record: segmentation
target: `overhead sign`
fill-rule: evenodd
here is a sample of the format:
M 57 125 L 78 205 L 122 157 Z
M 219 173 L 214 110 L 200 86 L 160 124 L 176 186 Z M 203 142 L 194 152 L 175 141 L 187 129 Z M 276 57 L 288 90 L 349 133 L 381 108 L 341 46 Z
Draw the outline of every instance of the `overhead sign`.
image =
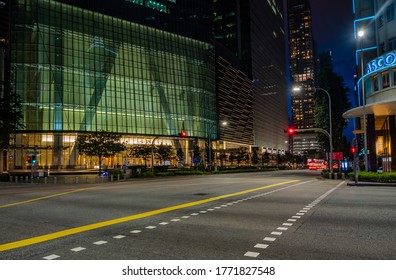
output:
M 389 67 L 396 66 L 396 51 L 391 51 L 393 52 L 388 53 L 377 58 L 371 61 L 367 64 L 367 70 L 366 68 L 367 74 L 374 72 L 376 72 Z

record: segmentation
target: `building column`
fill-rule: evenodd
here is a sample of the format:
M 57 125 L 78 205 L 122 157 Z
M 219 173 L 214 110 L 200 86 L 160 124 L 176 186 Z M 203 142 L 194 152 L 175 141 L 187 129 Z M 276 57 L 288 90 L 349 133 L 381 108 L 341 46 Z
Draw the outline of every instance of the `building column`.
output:
M 396 126 L 395 115 L 391 115 L 390 117 L 389 115 L 389 129 L 391 153 L 391 169 L 392 171 L 396 171 Z
M 371 171 L 375 171 L 377 170 L 377 166 L 376 145 L 376 140 L 375 123 L 375 119 L 374 114 L 368 114 L 367 117 L 367 132 L 366 130 L 367 136 L 367 147 L 369 151 L 368 160 L 368 170 Z

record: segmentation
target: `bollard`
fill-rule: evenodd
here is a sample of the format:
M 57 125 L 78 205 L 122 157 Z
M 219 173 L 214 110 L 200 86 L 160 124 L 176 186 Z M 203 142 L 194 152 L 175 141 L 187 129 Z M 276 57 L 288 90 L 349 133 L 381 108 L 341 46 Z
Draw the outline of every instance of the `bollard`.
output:
M 14 176 L 10 175 L 10 182 L 13 182 L 13 177 Z
M 57 177 L 54 177 L 54 184 L 57 184 Z
M 47 184 L 47 177 L 44 177 L 44 184 Z
M 118 174 L 117 177 L 117 181 L 120 181 L 120 174 Z
M 31 183 L 33 183 L 34 178 L 32 176 L 30 177 L 31 179 Z M 28 181 L 27 180 L 27 182 L 28 182 Z
M 335 178 L 333 178 L 337 180 L 338 178 L 338 173 L 334 173 Z
M 329 173 L 329 179 L 332 179 L 332 173 Z
M 64 184 L 66 184 L 66 177 L 64 177 Z
M 15 176 L 15 182 L 18 183 L 18 176 Z
M 79 177 L 75 177 L 75 182 L 77 185 L 79 181 L 78 178 Z
M 25 180 L 27 184 L 29 181 L 29 177 L 27 176 L 25 176 Z
M 342 178 L 344 181 L 345 177 L 345 173 L 342 173 Z
M 110 177 L 110 181 L 113 182 L 113 174 L 111 174 Z

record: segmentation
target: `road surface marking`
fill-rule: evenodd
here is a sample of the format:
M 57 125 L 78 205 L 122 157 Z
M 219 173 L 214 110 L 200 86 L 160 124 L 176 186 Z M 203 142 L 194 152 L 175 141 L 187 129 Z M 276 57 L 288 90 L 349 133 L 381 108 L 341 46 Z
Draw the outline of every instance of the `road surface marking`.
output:
M 250 251 L 246 253 L 245 252 L 244 256 L 249 257 L 257 258 L 255 257 L 259 256 L 260 253 L 254 252 L 250 252 Z
M 301 216 L 292 216 L 292 218 L 297 219 L 297 218 L 301 218 Z
M 132 230 L 134 231 L 130 231 L 130 233 L 136 234 L 141 232 L 141 230 Z
M 195 201 L 163 208 L 153 210 L 141 213 L 95 223 L 73 228 L 68 229 L 43 235 L 25 239 L 3 244 L 0 245 L 0 252 L 27 246 L 52 240 L 88 231 L 106 227 L 126 222 L 132 221 L 157 215 L 173 211 L 195 206 L 227 198 L 243 195 L 257 191 L 259 191 L 287 184 L 296 183 L 296 184 L 282 188 L 282 189 L 289 188 L 302 184 L 310 182 L 310 181 L 295 183 L 301 180 L 291 180 L 288 181 L 272 184 L 256 188 L 249 189 L 241 191 Z
M 298 220 L 294 219 L 289 219 L 286 221 L 292 222 L 296 222 Z
M 33 202 L 47 199 L 55 197 L 69 194 L 94 189 L 99 187 L 91 187 L 89 188 L 82 188 L 66 192 L 50 195 L 33 199 L 18 202 L 2 205 L 0 205 L 0 208 L 4 208 L 19 205 Z
M 264 241 L 268 241 L 272 242 L 276 240 L 276 238 L 270 237 L 266 237 L 262 240 Z
M 60 257 L 61 256 L 57 255 L 53 254 L 54 255 L 50 255 L 43 258 L 44 259 L 49 260 L 53 260 Z
M 286 227 L 278 227 L 277 230 L 285 231 L 289 229 Z
M 168 225 L 170 223 L 166 222 L 163 222 L 159 223 L 159 225 Z
M 305 213 L 299 213 L 301 212 L 297 213 L 296 214 L 296 215 L 301 216 L 305 215 Z
M 182 216 L 183 219 L 187 219 L 191 217 L 189 216 Z
M 71 249 L 71 251 L 76 252 L 82 251 L 86 249 L 87 248 L 81 247 L 78 247 Z
M 304 208 L 303 209 L 303 210 L 307 210 L 307 211 L 311 209 L 311 207 L 306 207 Z
M 200 213 L 207 213 L 207 211 L 200 211 Z
M 261 244 L 259 243 L 254 246 L 256 248 L 265 249 L 270 245 L 265 244 Z
M 305 213 L 309 212 L 306 210 L 300 210 L 300 212 Z
M 283 232 L 280 232 L 274 231 L 270 233 L 273 235 L 278 235 L 278 236 L 283 234 L 281 233 Z
M 196 213 L 193 213 L 189 215 L 193 216 L 198 216 L 200 214 Z
M 93 243 L 93 244 L 98 245 L 102 245 L 107 243 L 109 242 L 105 241 L 101 240 L 103 241 L 98 241 Z
M 113 237 L 115 239 L 121 239 L 127 237 L 124 235 L 118 235 Z
M 216 209 L 207 209 L 207 211 L 214 211 Z
M 292 223 L 284 223 L 281 225 L 286 226 L 292 226 L 294 224 Z
M 155 226 L 148 226 L 144 228 L 148 229 L 152 230 L 150 229 L 155 229 L 157 227 Z
M 170 221 L 175 222 L 177 222 L 181 220 L 179 219 L 173 219 Z

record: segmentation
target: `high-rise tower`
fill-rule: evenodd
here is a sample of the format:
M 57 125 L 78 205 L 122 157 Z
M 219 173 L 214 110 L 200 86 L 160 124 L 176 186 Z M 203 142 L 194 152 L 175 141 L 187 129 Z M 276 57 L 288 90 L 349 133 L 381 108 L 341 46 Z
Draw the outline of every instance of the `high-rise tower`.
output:
M 288 0 L 288 7 L 289 44 L 290 64 L 290 71 L 292 82 L 292 87 L 299 87 L 300 91 L 292 93 L 292 125 L 297 129 L 310 129 L 315 127 L 314 104 L 314 67 L 315 63 L 314 54 L 314 43 L 312 31 L 312 22 L 311 9 L 309 0 Z M 303 154 L 309 151 L 315 151 L 320 148 L 315 133 L 311 132 L 299 133 L 294 136 L 292 148 L 294 154 Z

